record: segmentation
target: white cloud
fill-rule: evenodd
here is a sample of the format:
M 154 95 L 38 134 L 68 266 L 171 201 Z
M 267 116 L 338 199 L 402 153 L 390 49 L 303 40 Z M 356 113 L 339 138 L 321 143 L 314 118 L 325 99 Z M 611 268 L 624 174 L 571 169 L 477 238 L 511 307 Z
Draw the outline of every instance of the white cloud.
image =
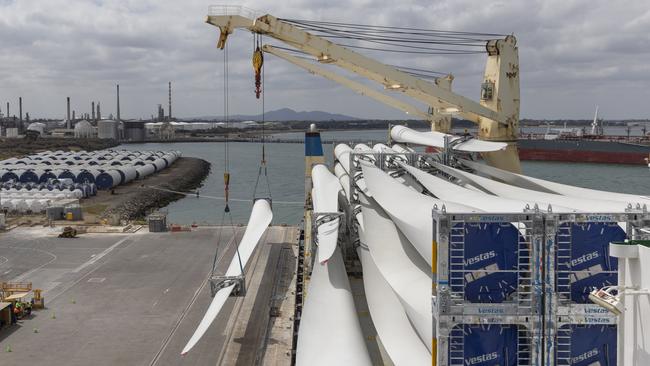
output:
M 177 116 L 222 114 L 222 53 L 215 48 L 218 30 L 202 22 L 208 10 L 204 1 L 138 0 L 14 0 L 0 0 L 0 81 L 0 107 L 23 96 L 25 108 L 33 116 L 63 117 L 65 96 L 71 96 L 77 112 L 89 111 L 91 100 L 101 100 L 104 114 L 114 111 L 114 84 L 119 82 L 122 90 L 122 111 L 128 117 L 146 117 L 154 113 L 158 103 L 166 105 L 167 95 L 166 84 L 170 79 L 174 84 L 174 111 Z M 600 104 L 604 118 L 647 118 L 650 78 L 650 14 L 644 1 L 628 2 L 622 7 L 617 2 L 585 0 L 522 1 L 438 0 L 407 1 L 371 0 L 344 1 L 330 0 L 291 0 L 285 1 L 255 0 L 244 4 L 279 17 L 383 25 L 514 34 L 518 37 L 521 69 L 522 117 L 551 118 L 590 118 L 594 104 Z M 318 109 L 371 118 L 402 118 L 403 114 L 294 67 L 267 55 L 266 109 L 286 107 L 302 110 Z M 407 56 L 374 52 L 369 54 L 387 63 L 451 72 L 455 75 L 454 90 L 471 98 L 477 98 L 485 56 Z M 250 34 L 240 31 L 232 35 L 230 41 L 230 59 L 231 113 L 253 113 L 261 109 L 254 98 Z

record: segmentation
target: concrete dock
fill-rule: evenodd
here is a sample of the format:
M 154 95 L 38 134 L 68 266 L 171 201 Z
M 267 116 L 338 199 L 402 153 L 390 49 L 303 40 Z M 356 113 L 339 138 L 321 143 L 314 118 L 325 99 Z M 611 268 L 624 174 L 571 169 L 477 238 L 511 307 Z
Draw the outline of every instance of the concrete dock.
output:
M 87 234 L 75 239 L 59 239 L 55 231 L 48 228 L 19 228 L 0 235 L 0 281 L 31 281 L 34 288 L 43 288 L 46 310 L 35 310 L 32 317 L 19 321 L 18 325 L 0 329 L 0 364 L 107 365 L 249 365 L 263 363 L 267 365 L 290 365 L 290 358 L 294 294 L 289 285 L 294 279 L 299 230 L 294 227 L 275 227 L 268 229 L 250 262 L 247 271 L 247 297 L 230 298 L 223 310 L 201 341 L 188 355 L 181 357 L 180 352 L 198 324 L 211 300 L 207 280 L 218 245 L 217 269 L 223 273 L 234 255 L 236 244 L 243 234 L 245 227 L 210 227 L 194 229 L 190 232 L 166 233 L 149 233 L 144 230 L 131 234 Z

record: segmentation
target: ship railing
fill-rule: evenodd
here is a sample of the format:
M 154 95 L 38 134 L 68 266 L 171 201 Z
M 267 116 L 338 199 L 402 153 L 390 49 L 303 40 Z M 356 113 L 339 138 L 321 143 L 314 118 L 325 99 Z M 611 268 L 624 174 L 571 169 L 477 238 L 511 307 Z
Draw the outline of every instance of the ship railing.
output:
M 256 19 L 265 14 L 261 12 L 244 6 L 238 5 L 230 5 L 223 4 L 219 5 L 210 5 L 208 8 L 208 16 L 233 16 L 238 15 L 247 18 L 252 19 Z

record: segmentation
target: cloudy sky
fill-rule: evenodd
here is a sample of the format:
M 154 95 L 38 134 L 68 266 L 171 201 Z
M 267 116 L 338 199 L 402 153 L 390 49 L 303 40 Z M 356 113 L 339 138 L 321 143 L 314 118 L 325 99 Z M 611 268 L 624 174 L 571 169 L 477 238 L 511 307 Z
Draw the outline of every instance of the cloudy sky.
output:
M 104 116 L 115 111 L 114 84 L 121 84 L 122 115 L 128 118 L 150 117 L 159 102 L 166 106 L 168 80 L 174 84 L 174 115 L 181 117 L 223 114 L 223 54 L 215 46 L 219 31 L 203 22 L 209 2 L 191 0 L 0 0 L 0 107 L 3 113 L 8 100 L 12 105 L 12 114 L 16 113 L 18 95 L 23 97 L 25 110 L 33 117 L 65 117 L 65 96 L 71 96 L 74 110 L 89 113 L 91 100 L 101 101 Z M 600 105 L 602 118 L 650 118 L 650 4 L 645 0 L 525 0 L 502 1 L 468 0 L 281 0 L 254 0 L 240 4 L 280 17 L 287 18 L 507 34 L 514 33 L 518 39 L 521 72 L 522 118 L 591 118 L 595 104 Z M 272 56 L 266 56 L 266 110 L 287 107 L 298 110 L 321 110 L 369 118 L 404 118 L 403 113 L 373 101 L 319 77 L 311 75 Z M 455 74 L 454 91 L 477 100 L 486 55 L 414 57 L 374 52 L 375 57 L 386 63 L 449 72 Z M 254 98 L 250 57 L 252 38 L 248 32 L 239 31 L 230 38 L 230 113 L 258 114 L 262 107 Z

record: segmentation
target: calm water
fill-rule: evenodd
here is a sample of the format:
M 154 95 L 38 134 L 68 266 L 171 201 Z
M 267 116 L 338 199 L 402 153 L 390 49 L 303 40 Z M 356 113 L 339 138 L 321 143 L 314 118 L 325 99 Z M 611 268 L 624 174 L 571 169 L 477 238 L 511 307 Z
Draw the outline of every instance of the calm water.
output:
M 650 191 L 650 170 L 643 166 L 540 162 L 522 162 L 524 174 L 562 183 L 596 189 L 649 195 Z M 304 148 L 302 144 L 290 144 L 272 143 L 266 145 L 269 180 L 274 201 L 286 201 L 303 202 L 304 192 Z M 146 144 L 128 144 L 120 147 L 130 150 L 179 150 L 187 157 L 196 157 L 204 159 L 212 163 L 212 171 L 200 190 L 203 195 L 223 197 L 224 143 L 170 143 L 166 144 L 148 143 Z M 231 174 L 230 197 L 240 199 L 251 199 L 257 176 L 261 153 L 261 145 L 253 143 L 230 143 L 230 170 Z M 224 206 L 222 201 L 205 198 L 187 197 L 168 205 L 169 222 L 187 224 L 194 223 L 220 224 Z M 301 220 L 303 209 L 302 204 L 291 205 L 276 203 L 273 208 L 274 212 L 274 223 L 296 224 Z M 324 133 L 323 139 L 347 136 L 347 138 L 364 138 L 378 140 L 386 138 L 386 131 L 352 131 Z M 231 202 L 232 217 L 235 223 L 243 223 L 247 221 L 252 203 L 248 202 Z M 324 151 L 327 159 L 331 164 L 332 156 L 332 144 L 325 144 Z M 258 197 L 266 194 L 265 182 L 261 181 Z

